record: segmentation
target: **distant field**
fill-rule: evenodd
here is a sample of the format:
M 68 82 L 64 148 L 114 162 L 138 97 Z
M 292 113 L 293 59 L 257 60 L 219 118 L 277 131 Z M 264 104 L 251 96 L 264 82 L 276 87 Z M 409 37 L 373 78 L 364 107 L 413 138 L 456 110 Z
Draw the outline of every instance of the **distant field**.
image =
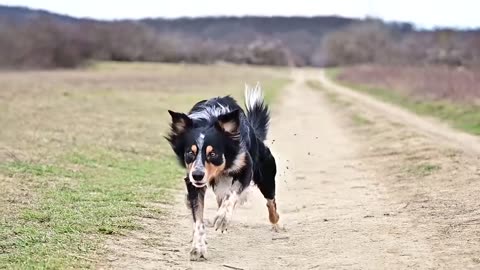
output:
M 377 97 L 383 100 L 401 105 L 417 113 L 437 117 L 450 123 L 455 127 L 474 134 L 480 135 L 480 70 L 469 70 L 461 68 L 451 68 L 430 66 L 426 67 L 407 67 L 403 66 L 393 67 L 373 65 L 369 66 L 360 66 L 328 70 L 327 74 L 335 80 L 345 85 Z
M 136 221 L 140 216 L 162 220 L 165 215 L 162 204 L 169 203 L 170 192 L 181 187 L 181 173 L 163 137 L 169 118 L 166 109 L 186 110 L 197 100 L 218 95 L 232 94 L 240 99 L 245 82 L 261 81 L 270 102 L 286 82 L 286 71 L 282 69 L 244 67 L 228 65 L 217 66 L 99 63 L 87 69 L 63 71 L 2 72 L 0 79 L 0 268 L 22 269 L 35 268 L 79 268 L 94 265 L 101 253 L 101 243 L 105 238 L 119 236 L 127 230 L 142 229 Z

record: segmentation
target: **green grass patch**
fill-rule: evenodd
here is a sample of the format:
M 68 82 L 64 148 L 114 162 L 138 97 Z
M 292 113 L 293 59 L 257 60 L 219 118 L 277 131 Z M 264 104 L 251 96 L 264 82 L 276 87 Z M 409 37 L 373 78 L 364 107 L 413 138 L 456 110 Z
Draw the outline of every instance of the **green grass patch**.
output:
M 430 175 L 440 170 L 442 166 L 433 164 L 425 163 L 426 164 L 422 164 L 416 165 L 408 169 L 407 171 L 412 174 L 419 176 L 423 176 L 422 177 Z
M 313 89 L 325 91 L 325 89 L 322 84 L 318 81 L 314 80 L 307 80 L 306 82 L 307 86 Z
M 267 103 L 271 106 L 273 105 L 281 92 L 286 85 L 292 81 L 290 79 L 282 78 L 278 78 L 266 82 L 262 85 L 262 89 L 264 92 L 264 96 L 266 103 Z
M 62 177 L 79 178 L 83 177 L 82 173 L 80 172 L 65 169 L 61 167 L 56 166 L 47 164 L 39 164 L 24 162 L 17 162 L 19 161 L 0 165 L 0 168 L 7 172 L 8 176 L 19 175 L 29 175 L 33 177 Z
M 353 114 L 351 117 L 353 123 L 359 126 L 371 125 L 372 123 L 371 121 L 366 118 L 362 116 L 357 114 Z
M 333 80 L 343 85 L 378 98 L 384 101 L 402 106 L 418 114 L 432 116 L 446 121 L 456 128 L 476 135 L 480 135 L 480 107 L 475 105 L 454 103 L 447 100 L 434 101 L 422 100 L 418 98 L 402 95 L 399 91 L 395 91 L 390 89 L 380 88 L 353 84 L 340 81 L 337 79 L 342 69 L 334 68 L 332 69 L 327 69 L 326 72 L 327 76 Z
M 36 164 L 16 162 L 3 164 L 0 172 L 13 177 L 22 177 L 33 181 L 49 183 L 41 191 L 42 198 L 35 207 L 21 210 L 17 217 L 12 219 L 2 218 L 0 225 L 0 265 L 13 269 L 47 268 L 51 269 L 78 268 L 88 267 L 92 262 L 84 259 L 92 256 L 106 235 L 119 234 L 127 230 L 140 228 L 136 220 L 139 216 L 147 215 L 151 218 L 162 218 L 162 211 L 145 205 L 154 202 L 167 203 L 170 197 L 169 189 L 177 187 L 182 174 L 174 158 L 148 158 L 97 149 L 93 151 L 74 152 L 66 155 L 56 164 Z

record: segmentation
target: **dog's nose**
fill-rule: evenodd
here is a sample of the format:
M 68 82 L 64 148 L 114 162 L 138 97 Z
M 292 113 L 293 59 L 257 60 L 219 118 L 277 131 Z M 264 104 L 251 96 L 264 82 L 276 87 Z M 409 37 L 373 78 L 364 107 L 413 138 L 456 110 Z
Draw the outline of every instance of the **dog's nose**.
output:
M 204 177 L 205 173 L 201 171 L 195 170 L 197 171 L 193 171 L 192 174 L 192 178 L 196 181 L 202 181 Z

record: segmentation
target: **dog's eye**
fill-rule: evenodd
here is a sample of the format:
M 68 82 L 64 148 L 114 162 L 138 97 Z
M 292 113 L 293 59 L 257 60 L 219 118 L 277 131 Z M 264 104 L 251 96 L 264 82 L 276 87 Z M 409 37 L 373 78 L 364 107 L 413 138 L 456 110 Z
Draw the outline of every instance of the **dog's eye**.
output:
M 211 158 L 216 158 L 217 157 L 217 153 L 214 151 L 212 151 L 207 155 Z
M 193 160 L 195 157 L 195 155 L 193 151 L 189 151 L 185 153 L 185 158 L 187 162 L 189 162 L 193 161 Z

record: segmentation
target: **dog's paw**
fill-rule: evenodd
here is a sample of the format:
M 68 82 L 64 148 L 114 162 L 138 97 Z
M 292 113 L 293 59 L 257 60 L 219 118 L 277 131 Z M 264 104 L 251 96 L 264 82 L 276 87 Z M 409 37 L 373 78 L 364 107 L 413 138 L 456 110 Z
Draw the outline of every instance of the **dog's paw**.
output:
M 212 228 L 214 226 L 213 222 L 208 219 L 205 219 L 204 222 L 205 226 L 208 227 Z
M 206 260 L 207 256 L 207 249 L 206 245 L 202 246 L 194 246 L 190 251 L 190 259 L 191 261 L 195 261 Z
M 272 224 L 272 226 L 271 230 L 276 233 L 279 233 L 281 230 L 280 226 L 278 225 L 280 224 Z
M 213 222 L 214 223 L 214 227 L 216 231 L 219 230 L 223 233 L 225 231 L 227 231 L 227 227 L 230 220 L 231 213 L 230 215 L 226 208 L 220 208 L 217 213 L 215 218 Z

